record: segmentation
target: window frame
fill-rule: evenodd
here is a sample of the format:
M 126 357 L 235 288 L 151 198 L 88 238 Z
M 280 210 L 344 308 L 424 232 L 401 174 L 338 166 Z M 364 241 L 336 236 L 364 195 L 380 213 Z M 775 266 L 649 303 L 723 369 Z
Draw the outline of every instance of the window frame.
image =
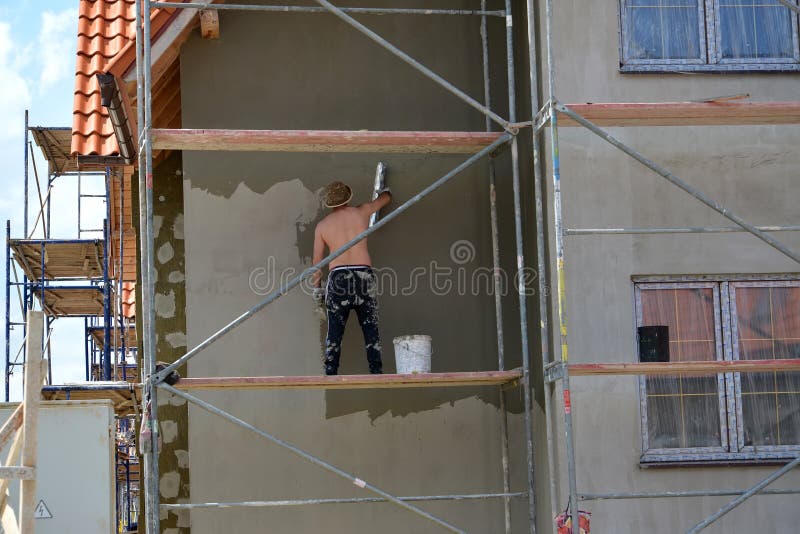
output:
M 750 446 L 744 445 L 744 419 L 742 411 L 741 392 L 741 373 L 734 373 L 734 393 L 736 401 L 736 411 L 734 415 L 736 422 L 736 434 L 741 444 L 737 446 L 741 452 L 756 454 L 760 452 L 793 453 L 800 451 L 800 443 L 795 445 L 772 445 Z M 729 297 L 731 308 L 731 337 L 738 341 L 731 346 L 731 359 L 739 361 L 739 350 L 738 321 L 735 321 L 736 311 L 735 288 L 740 287 L 800 287 L 800 282 L 787 280 L 781 281 L 761 282 L 757 281 L 741 282 L 730 282 L 729 287 Z
M 721 447 L 706 447 L 649 449 L 646 376 L 639 376 L 637 394 L 639 398 L 641 450 L 640 465 L 646 465 L 737 463 L 762 463 L 794 458 L 800 450 L 800 445 L 744 446 L 744 434 L 741 395 L 741 373 L 737 372 L 717 373 L 720 417 Z M 735 287 L 800 287 L 800 274 L 782 275 L 733 275 L 663 276 L 659 277 L 643 276 L 632 276 L 634 299 L 634 331 L 642 322 L 642 310 L 641 291 L 651 289 L 665 289 L 714 288 L 715 342 L 717 360 L 739 360 L 738 326 L 736 320 Z M 635 361 L 638 361 L 638 346 L 634 346 Z
M 783 6 L 789 13 L 792 30 L 792 46 L 793 56 L 789 58 L 733 58 L 725 59 L 721 57 L 721 41 L 722 37 L 720 15 L 718 0 L 698 0 L 698 36 L 700 44 L 701 59 L 630 59 L 627 35 L 628 9 L 628 0 L 620 0 L 618 4 L 620 73 L 650 72 L 789 72 L 800 71 L 800 20 L 800 16 Z

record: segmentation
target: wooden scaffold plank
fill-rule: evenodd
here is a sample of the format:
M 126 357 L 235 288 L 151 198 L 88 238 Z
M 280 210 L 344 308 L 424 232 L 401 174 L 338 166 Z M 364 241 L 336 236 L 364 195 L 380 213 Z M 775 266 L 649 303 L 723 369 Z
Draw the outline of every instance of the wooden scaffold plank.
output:
M 743 360 L 709 361 L 661 362 L 633 363 L 569 363 L 569 376 L 612 375 L 674 375 L 683 373 L 698 374 L 710 374 L 730 372 L 762 372 L 785 371 L 800 371 L 800 359 L 770 359 L 766 360 Z
M 287 130 L 237 130 L 215 129 L 154 129 L 152 133 L 154 149 L 180 150 L 233 151 L 306 152 L 361 152 L 384 153 L 476 153 L 497 140 L 503 132 L 385 131 Z
M 725 125 L 765 125 L 800 124 L 800 102 L 757 102 L 714 101 L 710 102 L 626 103 L 596 103 L 564 104 L 571 110 L 599 126 L 604 127 L 645 126 L 702 126 Z M 558 126 L 580 126 L 577 122 L 562 113 L 558 121 Z
M 450 387 L 487 386 L 513 383 L 522 377 L 521 369 L 504 371 L 403 374 L 315 376 L 275 376 L 253 377 L 181 378 L 174 387 L 182 390 L 205 389 L 343 389 L 437 387 Z

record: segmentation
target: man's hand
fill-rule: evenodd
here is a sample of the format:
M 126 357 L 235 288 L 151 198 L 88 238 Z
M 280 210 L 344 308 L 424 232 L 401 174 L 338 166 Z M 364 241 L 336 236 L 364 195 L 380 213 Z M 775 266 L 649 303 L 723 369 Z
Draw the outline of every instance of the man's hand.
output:
M 325 300 L 325 289 L 320 287 L 312 288 L 312 297 L 315 303 L 319 306 L 324 306 Z

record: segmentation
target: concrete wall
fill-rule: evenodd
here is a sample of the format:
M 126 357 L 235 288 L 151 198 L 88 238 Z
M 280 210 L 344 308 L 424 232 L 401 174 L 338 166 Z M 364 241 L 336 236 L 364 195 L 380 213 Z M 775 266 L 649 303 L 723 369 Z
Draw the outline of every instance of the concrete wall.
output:
M 329 15 L 265 15 L 220 13 L 221 40 L 190 39 L 181 51 L 183 128 L 483 130 L 484 118 Z M 206 153 L 183 153 L 186 264 L 186 319 L 188 346 L 193 347 L 280 284 L 280 273 L 298 272 L 310 264 L 314 225 L 323 215 L 318 194 L 326 183 L 339 178 L 352 184 L 357 202 L 368 201 L 376 162 L 386 161 L 397 206 L 466 157 L 433 155 Z M 369 391 L 200 392 L 200 397 L 388 491 L 400 495 L 499 491 L 501 487 L 498 393 L 496 389 L 421 389 Z M 473 292 L 470 284 L 474 271 L 491 267 L 487 173 L 484 161 L 373 236 L 369 245 L 376 265 L 394 270 L 398 285 L 393 291 L 386 277 L 380 301 L 385 372 L 394 372 L 392 337 L 422 332 L 434 336 L 434 372 L 497 369 L 493 297 L 484 289 Z M 368 494 L 215 417 L 190 406 L 191 499 L 196 502 L 362 496 Z M 308 295 L 296 289 L 188 363 L 190 376 L 320 375 L 325 325 Z M 439 527 L 389 504 L 320 507 L 199 511 L 191 513 L 194 533 L 261 530 L 307 532 L 438 532 Z M 364 22 L 474 96 L 483 94 L 478 18 L 369 17 Z M 502 503 L 495 501 L 424 504 L 424 508 L 472 531 L 502 531 Z M 511 275 L 515 260 L 509 164 L 506 156 L 498 159 L 498 193 L 504 266 Z M 525 482 L 519 389 L 509 394 L 514 489 L 523 490 Z M 503 19 L 493 19 L 491 27 L 497 112 L 506 114 Z M 352 318 L 345 337 L 341 373 L 363 373 L 367 369 L 359 326 Z M 512 278 L 505 303 L 507 367 L 520 365 L 518 317 Z M 514 501 L 514 532 L 526 529 L 525 501 Z M 474 7 L 471 2 L 428 3 L 431 7 Z M 466 260 L 451 256 L 451 247 L 465 245 Z M 452 269 L 440 278 L 433 287 L 431 269 Z M 459 291 L 460 278 L 469 286 Z
M 632 275 L 798 272 L 798 265 L 747 233 L 659 236 L 569 237 L 566 246 L 567 305 L 571 361 L 636 361 Z M 613 128 L 612 133 L 756 225 L 796 224 L 800 217 L 796 189 L 800 132 L 796 126 L 776 127 Z M 796 100 L 798 75 L 765 74 L 685 75 L 621 75 L 619 71 L 617 2 L 556 2 L 554 34 L 557 66 L 556 95 L 562 102 L 625 102 L 676 101 L 750 92 L 755 100 Z M 637 378 L 573 378 L 573 406 L 577 432 L 578 482 L 580 492 L 648 491 L 715 488 L 744 488 L 767 475 L 774 468 L 750 466 L 641 469 L 638 464 L 641 448 Z M 732 224 L 587 131 L 574 128 L 559 129 L 565 227 L 654 227 Z M 592 524 L 599 532 L 682 532 L 731 499 L 719 498 L 592 502 L 583 507 L 593 512 Z M 791 496 L 756 497 L 709 528 L 708 532 L 795 532 L 798 514 Z M 796 251 L 800 248 L 800 235 L 793 233 L 775 234 Z M 775 487 L 797 487 L 800 472 L 785 476 Z M 565 504 L 566 473 L 562 462 L 560 503 Z

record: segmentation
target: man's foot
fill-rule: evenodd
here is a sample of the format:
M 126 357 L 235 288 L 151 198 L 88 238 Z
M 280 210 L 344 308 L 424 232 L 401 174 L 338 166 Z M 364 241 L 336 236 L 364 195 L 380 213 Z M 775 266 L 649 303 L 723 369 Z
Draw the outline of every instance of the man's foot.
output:
M 325 371 L 325 375 L 330 376 L 337 375 L 338 373 L 338 369 L 334 367 L 326 365 L 324 371 Z
M 378 368 L 379 369 L 370 369 L 370 374 L 383 374 L 382 369 Z

